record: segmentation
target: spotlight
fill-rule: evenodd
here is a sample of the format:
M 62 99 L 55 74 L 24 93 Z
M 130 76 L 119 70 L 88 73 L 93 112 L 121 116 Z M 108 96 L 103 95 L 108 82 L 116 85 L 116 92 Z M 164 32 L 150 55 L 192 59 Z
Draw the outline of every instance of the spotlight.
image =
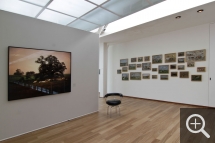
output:
M 196 12 L 200 13 L 204 11 L 205 10 L 201 9 Z
M 179 19 L 181 18 L 181 16 L 177 16 L 174 18 Z

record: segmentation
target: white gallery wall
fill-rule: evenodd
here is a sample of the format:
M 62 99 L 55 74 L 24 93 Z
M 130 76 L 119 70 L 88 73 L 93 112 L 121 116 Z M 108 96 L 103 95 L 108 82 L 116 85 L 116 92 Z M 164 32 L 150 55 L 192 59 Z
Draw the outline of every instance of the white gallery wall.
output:
M 208 106 L 209 104 L 209 76 L 208 72 L 209 62 L 209 24 L 207 24 L 198 26 L 180 30 L 151 37 L 140 39 L 134 41 L 117 44 L 110 44 L 108 48 L 108 63 L 107 86 L 107 92 L 119 92 L 127 96 L 158 100 L 174 102 L 190 104 Z M 120 64 L 120 59 L 124 59 L 128 58 L 130 63 L 130 59 L 136 57 L 142 57 L 147 56 L 163 54 L 163 64 L 152 64 L 152 68 L 158 68 L 158 65 L 171 65 L 169 64 L 185 65 L 185 71 L 189 71 L 189 75 L 196 74 L 202 74 L 202 82 L 192 82 L 190 78 L 179 78 L 179 70 L 169 70 L 172 71 L 178 71 L 178 77 L 171 77 L 169 72 L 169 80 L 160 80 L 160 75 L 158 72 L 146 71 L 142 71 L 142 68 L 137 68 L 137 70 L 130 70 L 127 72 L 133 72 L 150 73 L 150 80 L 149 79 L 122 81 L 121 74 L 117 74 L 117 69 L 121 69 Z M 182 64 L 174 63 L 164 63 L 164 54 L 173 53 L 183 52 L 188 51 L 199 50 L 201 49 L 206 49 L 206 61 L 200 62 L 195 62 L 195 67 L 189 68 L 187 67 L 186 63 Z M 198 73 L 197 71 L 197 67 L 206 67 L 206 72 Z M 158 75 L 158 79 L 152 79 L 151 75 Z
M 99 38 L 97 34 L 95 34 L 63 26 L 35 19 L 6 12 L 0 10 L 0 63 L 1 67 L 0 74 L 0 129 L 0 140 L 8 138 L 31 131 L 71 119 L 94 112 L 98 111 L 98 80 Z M 8 46 L 22 47 L 43 49 L 65 51 L 72 52 L 72 64 L 71 68 L 72 76 L 72 88 L 70 93 L 66 93 L 55 95 L 10 101 L 7 101 L 8 85 L 7 86 L 8 78 Z

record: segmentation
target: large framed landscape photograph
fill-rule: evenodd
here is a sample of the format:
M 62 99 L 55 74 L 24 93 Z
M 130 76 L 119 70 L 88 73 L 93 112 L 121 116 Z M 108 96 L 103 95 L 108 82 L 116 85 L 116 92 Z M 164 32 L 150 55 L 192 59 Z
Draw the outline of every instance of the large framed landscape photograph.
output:
M 58 94 L 62 93 L 71 92 L 71 52 L 57 51 L 37 49 L 17 47 L 13 47 L 9 46 L 8 49 L 8 101 L 22 99 L 42 96 Z

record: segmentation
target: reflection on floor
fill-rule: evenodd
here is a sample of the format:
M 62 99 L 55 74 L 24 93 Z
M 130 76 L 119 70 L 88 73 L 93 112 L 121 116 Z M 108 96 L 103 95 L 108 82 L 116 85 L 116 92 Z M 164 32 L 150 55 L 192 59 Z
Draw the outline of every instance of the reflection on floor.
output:
M 99 112 L 95 113 L 76 119 L 59 124 L 14 138 L 1 142 L 4 143 L 68 143 L 132 143 L 180 143 L 180 134 L 179 136 L 180 128 L 180 108 L 192 108 L 196 106 L 193 106 L 164 102 L 124 97 L 122 101 L 121 110 L 121 116 L 118 116 L 113 108 L 112 117 L 107 117 L 106 111 L 107 106 L 103 98 L 99 98 Z

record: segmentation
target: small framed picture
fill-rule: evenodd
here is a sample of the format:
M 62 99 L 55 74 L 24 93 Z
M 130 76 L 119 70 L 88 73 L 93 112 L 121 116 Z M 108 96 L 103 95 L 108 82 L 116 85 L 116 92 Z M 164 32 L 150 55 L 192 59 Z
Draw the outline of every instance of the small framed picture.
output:
M 137 68 L 141 68 L 141 64 L 137 64 Z
M 161 74 L 168 74 L 169 72 L 169 65 L 159 65 L 158 68 L 158 73 Z
M 189 78 L 189 72 L 187 71 L 181 71 L 180 74 L 180 78 Z
M 184 53 L 186 52 L 178 52 L 178 57 L 181 57 L 185 55 Z
M 128 81 L 129 79 L 129 73 L 122 73 L 122 80 L 124 81 Z
M 157 64 L 162 63 L 162 55 L 153 55 L 152 58 L 152 64 Z
M 136 70 L 136 64 L 129 64 L 129 70 Z
M 152 75 L 152 79 L 157 79 L 157 75 Z
M 172 64 L 171 66 L 170 64 L 170 69 L 176 69 L 176 64 Z
M 191 81 L 202 81 L 202 75 L 191 75 Z
M 178 63 L 185 63 L 185 58 L 178 58 Z
M 117 72 L 117 74 L 121 74 L 121 69 L 118 69 Z
M 128 71 L 128 67 L 122 67 L 122 72 L 127 72 Z
M 177 62 L 176 61 L 176 53 L 172 53 L 168 54 L 165 54 L 165 63 Z
M 138 62 L 143 62 L 143 57 L 138 57 Z
M 168 80 L 168 75 L 160 75 L 160 80 Z
M 206 72 L 206 67 L 197 67 L 197 72 Z
M 185 70 L 185 65 L 178 65 L 178 70 Z
M 130 75 L 130 80 L 141 80 L 141 72 L 131 72 Z
M 171 77 L 177 77 L 178 76 L 178 72 L 171 72 Z
M 152 71 L 155 72 L 157 71 L 157 68 L 152 68 Z
M 144 61 L 150 61 L 150 56 L 145 56 L 144 59 Z
M 128 59 L 120 59 L 120 67 L 124 66 L 128 66 Z
M 195 62 L 187 62 L 187 67 L 194 67 L 195 66 Z
M 147 62 L 149 63 L 142 63 L 142 70 L 151 70 L 151 62 Z
M 143 73 L 142 75 L 142 79 L 150 79 L 150 74 L 148 73 Z
M 137 62 L 137 58 L 131 58 L 131 62 Z

